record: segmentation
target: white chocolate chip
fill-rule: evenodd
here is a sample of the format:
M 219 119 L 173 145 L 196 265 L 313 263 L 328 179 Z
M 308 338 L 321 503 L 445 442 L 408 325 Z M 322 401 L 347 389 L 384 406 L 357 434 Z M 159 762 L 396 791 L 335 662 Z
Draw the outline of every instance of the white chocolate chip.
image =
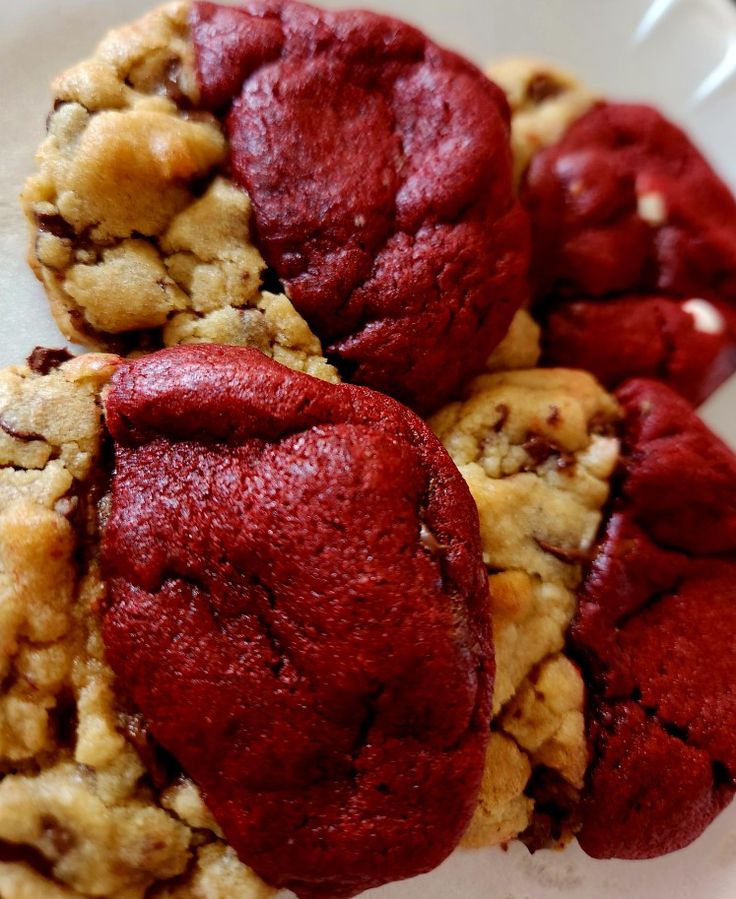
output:
M 725 328 L 725 322 L 720 312 L 709 302 L 701 298 L 694 298 L 685 302 L 682 307 L 684 311 L 690 314 L 694 320 L 694 326 L 696 331 L 708 334 L 720 334 L 724 332 Z
M 664 196 L 658 192 L 652 191 L 638 195 L 637 211 L 640 218 L 653 226 L 658 226 L 663 224 L 667 218 L 667 209 Z

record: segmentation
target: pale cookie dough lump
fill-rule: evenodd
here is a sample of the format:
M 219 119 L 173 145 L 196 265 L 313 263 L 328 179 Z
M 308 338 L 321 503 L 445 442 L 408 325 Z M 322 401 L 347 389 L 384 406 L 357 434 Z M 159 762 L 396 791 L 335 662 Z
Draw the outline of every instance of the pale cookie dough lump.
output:
M 173 3 L 149 14 L 133 25 L 110 32 L 92 58 L 63 73 L 52 85 L 56 103 L 48 124 L 48 135 L 38 153 L 39 172 L 29 179 L 22 198 L 32 235 L 31 262 L 48 293 L 53 314 L 66 337 L 89 346 L 119 351 L 162 344 L 161 329 L 167 328 L 166 342 L 174 342 L 183 324 L 175 319 L 183 314 L 191 332 L 201 319 L 199 339 L 214 329 L 219 340 L 236 343 L 245 339 L 237 311 L 258 306 L 264 261 L 251 240 L 251 200 L 222 174 L 227 158 L 227 143 L 216 117 L 197 110 L 199 97 L 188 25 L 188 3 Z M 221 315 L 214 328 L 209 319 L 217 311 L 229 312 L 227 324 Z
M 486 765 L 480 791 L 478 808 L 462 840 L 462 845 L 467 848 L 477 848 L 509 842 L 526 829 L 533 813 L 534 801 L 523 793 L 532 773 L 530 759 L 510 737 L 496 731 L 491 736 L 486 753 Z
M 511 58 L 491 65 L 487 70 L 487 75 L 505 91 L 512 113 L 512 147 L 514 159 L 515 179 L 518 183 L 531 158 L 537 151 L 558 141 L 569 125 L 583 114 L 599 98 L 572 75 L 547 62 L 525 58 Z
M 112 372 L 113 357 L 94 355 L 83 361 L 88 370 L 84 376 L 78 360 L 41 377 L 25 365 L 0 370 L 0 484 L 5 484 L 4 498 L 9 498 L 15 475 L 21 474 L 23 469 L 36 473 L 33 477 L 42 477 L 44 469 L 56 461 L 58 470 L 65 472 L 69 487 L 73 478 L 81 480 L 89 474 L 100 440 L 101 412 L 96 400 L 95 380 L 101 373 L 99 364 L 110 362 Z
M 486 362 L 486 369 L 491 372 L 530 368 L 536 367 L 541 355 L 541 328 L 526 309 L 521 309 L 516 314 L 503 341 L 497 346 Z
M 65 365 L 42 377 L 24 365 L 0 371 L 0 681 L 0 773 L 53 750 L 56 736 L 55 716 L 70 675 L 74 656 L 73 611 L 76 577 L 76 532 L 72 523 L 80 512 L 76 486 L 90 475 L 99 449 L 101 433 L 101 411 L 96 399 L 97 385 L 114 368 L 112 357 L 92 356 Z
M 85 312 L 87 321 L 96 329 L 125 331 L 164 324 L 172 310 L 186 307 L 186 301 L 181 291 L 168 275 L 157 251 L 144 240 L 130 239 L 103 251 L 97 261 L 90 265 L 75 265 L 70 269 L 65 286 L 66 291 Z
M 59 693 L 69 677 L 73 654 L 65 640 L 71 625 L 70 615 L 74 583 L 72 560 L 75 543 L 71 526 L 65 518 L 35 502 L 21 499 L 4 508 L 0 515 L 0 672 L 5 685 L 0 696 L 0 764 L 4 769 L 53 748 L 52 715 Z
M 234 851 L 229 847 L 219 843 L 207 845 L 198 850 L 195 865 L 186 882 L 178 886 L 155 888 L 148 895 L 154 899 L 237 899 L 269 899 L 277 892 L 262 881 L 249 869 L 240 863 Z
M 489 576 L 489 590 L 494 620 L 494 639 L 497 667 L 497 673 L 494 691 L 494 713 L 499 714 L 501 710 L 514 696 L 534 666 L 549 655 L 563 650 L 565 631 L 575 611 L 575 594 L 570 588 L 552 579 L 546 580 L 519 569 L 510 569 Z
M 157 895 L 196 899 L 264 899 L 273 892 L 236 858 L 222 838 L 195 786 L 184 779 L 157 788 L 161 772 L 147 766 L 155 754 L 133 725 L 136 719 L 123 710 L 104 653 L 95 615 L 104 591 L 95 560 L 97 539 L 94 503 L 105 475 L 101 465 L 102 421 L 98 395 L 121 360 L 116 356 L 91 354 L 64 361 L 63 351 L 36 350 L 30 364 L 0 371 L 0 849 L 0 895 L 9 899 L 140 899 Z
M 0 896 L 9 899 L 77 899 L 81 896 L 74 891 L 56 884 L 41 875 L 28 865 L 24 863 L 0 862 Z
M 533 766 L 543 765 L 556 771 L 570 784 L 582 790 L 588 759 L 588 751 L 579 734 L 584 733 L 584 718 L 583 709 L 585 694 L 583 679 L 577 666 L 562 654 L 555 654 L 546 658 L 523 683 L 504 711 L 501 722 L 503 729 L 531 756 Z
M 187 828 L 166 813 L 141 799 L 127 797 L 106 802 L 99 795 L 96 773 L 69 761 L 60 763 L 35 775 L 8 775 L 0 784 L 0 840 L 32 847 L 51 863 L 54 878 L 92 896 L 111 896 L 126 890 L 141 896 L 153 880 L 173 877 L 186 868 L 190 838 Z
M 184 313 L 174 316 L 164 330 L 163 337 L 166 346 L 193 343 L 212 343 L 255 347 L 270 357 L 292 369 L 300 371 L 333 383 L 338 383 L 340 379 L 336 369 L 326 361 L 319 341 L 285 295 L 263 291 L 254 307 L 244 309 L 224 308 L 200 316 Z
M 546 779 L 555 778 L 573 798 L 582 787 L 588 757 L 584 721 L 584 686 L 579 670 L 564 655 L 565 636 L 576 607 L 575 592 L 581 581 L 582 565 L 593 548 L 619 454 L 619 441 L 614 435 L 620 412 L 615 401 L 586 373 L 560 369 L 504 371 L 482 376 L 469 385 L 466 401 L 450 404 L 429 422 L 460 469 L 478 506 L 484 559 L 488 568 L 497 671 L 494 692 L 495 736 L 490 745 L 479 807 L 465 841 L 470 845 L 504 842 L 528 830 L 535 821 L 534 778 L 543 771 Z M 557 832 L 553 823 L 544 831 L 549 842 L 564 841 L 570 834 Z
M 52 87 L 56 103 L 48 121 L 48 134 L 37 155 L 39 172 L 28 180 L 21 200 L 31 227 L 31 263 L 46 288 L 54 316 L 66 337 L 96 348 L 120 348 L 111 337 L 125 332 L 160 328 L 174 311 L 187 308 L 190 301 L 167 271 L 167 252 L 161 244 L 177 216 L 205 197 L 227 155 L 227 142 L 215 117 L 194 112 L 198 98 L 187 20 L 188 3 L 174 3 L 148 14 L 135 25 L 111 32 L 98 48 L 94 57 L 59 75 Z M 255 293 L 260 277 L 260 261 L 242 273 Z M 250 250 L 250 235 L 241 213 L 238 232 L 232 236 Z M 231 204 L 224 203 L 223 216 L 234 226 Z M 247 196 L 242 203 L 250 214 Z
M 601 521 L 600 510 L 608 495 L 608 480 L 618 457 L 618 441 L 610 434 L 619 410 L 615 401 L 587 373 L 558 369 L 536 369 L 496 373 L 480 377 L 470 384 L 467 401 L 448 405 L 430 423 L 463 474 L 479 507 L 482 540 L 486 563 L 491 569 L 518 569 L 547 581 L 553 581 L 575 588 L 580 579 L 580 563 L 586 559 Z

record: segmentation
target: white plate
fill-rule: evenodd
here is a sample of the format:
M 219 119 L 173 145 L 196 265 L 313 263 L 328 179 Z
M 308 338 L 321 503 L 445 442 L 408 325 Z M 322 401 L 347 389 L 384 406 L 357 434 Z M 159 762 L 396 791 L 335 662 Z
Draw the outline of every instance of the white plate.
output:
M 736 181 L 736 6 L 724 0 L 597 0 L 366 0 L 366 5 L 411 19 L 445 44 L 457 48 L 481 64 L 510 54 L 536 54 L 562 63 L 603 93 L 620 98 L 652 101 L 687 128 L 734 189 Z M 155 0 L 32 0 L 20 3 L 3 0 L 0 9 L 0 284 L 0 365 L 20 362 L 36 344 L 61 345 L 61 339 L 47 311 L 43 293 L 25 264 L 26 230 L 16 199 L 24 178 L 32 169 L 32 154 L 42 138 L 49 102 L 48 83 L 55 73 L 87 55 L 108 27 L 130 20 L 154 4 Z M 572 899 L 732 899 L 736 894 L 736 809 L 733 805 L 694 844 L 678 853 L 649 862 L 602 862 L 589 859 L 575 846 L 562 853 L 541 852 L 531 857 L 523 847 L 455 853 L 441 868 L 426 876 L 370 892 L 378 899 L 558 899 L 563 895 Z M 736 382 L 735 378 L 710 401 L 704 413 L 710 424 L 736 445 Z M 325 0 L 324 6 L 347 6 L 349 0 Z

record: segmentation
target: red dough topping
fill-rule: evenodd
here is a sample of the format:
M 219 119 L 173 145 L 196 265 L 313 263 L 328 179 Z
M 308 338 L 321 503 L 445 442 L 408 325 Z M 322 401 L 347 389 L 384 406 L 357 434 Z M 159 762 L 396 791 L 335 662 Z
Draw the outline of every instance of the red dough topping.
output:
M 634 377 L 656 378 L 666 382 L 695 405 L 699 405 L 736 370 L 736 311 L 725 304 L 698 298 L 684 300 L 658 296 L 627 296 L 609 300 L 575 300 L 555 303 L 544 317 L 543 342 L 543 364 L 581 368 L 591 372 L 609 389 L 615 389 L 624 381 Z
M 125 365 L 114 376 L 106 403 L 108 426 L 116 444 L 111 510 L 103 541 L 103 564 L 109 592 L 103 627 L 109 661 L 159 741 L 198 783 L 212 812 L 241 858 L 272 884 L 292 889 L 303 897 L 346 897 L 385 882 L 423 872 L 437 865 L 455 847 L 476 805 L 488 732 L 493 663 L 489 632 L 486 574 L 482 563 L 476 510 L 466 486 L 439 443 L 419 419 L 394 401 L 359 387 L 331 385 L 282 367 L 256 351 L 217 346 L 195 346 L 164 351 Z
M 509 110 L 501 91 L 467 61 L 434 45 L 417 30 L 398 21 L 365 12 L 326 12 L 299 3 L 274 0 L 231 9 L 204 2 L 193 4 L 191 23 L 204 104 L 219 110 L 234 100 L 228 119 L 234 177 L 252 197 L 260 247 L 294 303 L 350 378 L 393 395 L 425 413 L 437 408 L 468 377 L 478 372 L 527 295 L 528 238 L 526 219 L 513 196 L 509 142 Z
M 703 425 L 686 402 L 662 384 L 632 380 L 617 394 L 626 411 L 625 472 L 621 494 L 581 593 L 578 616 L 573 628 L 573 644 L 586 662 L 590 678 L 591 733 L 595 750 L 579 839 L 584 850 L 595 857 L 648 858 L 688 845 L 732 798 L 736 784 L 736 578 L 736 456 Z
M 534 156 L 520 195 L 531 217 L 534 245 L 533 273 L 538 295 L 543 298 L 552 290 L 574 295 L 602 296 L 617 293 L 661 291 L 676 297 L 718 296 L 736 302 L 736 200 L 683 132 L 648 106 L 600 103 L 574 123 L 558 143 Z

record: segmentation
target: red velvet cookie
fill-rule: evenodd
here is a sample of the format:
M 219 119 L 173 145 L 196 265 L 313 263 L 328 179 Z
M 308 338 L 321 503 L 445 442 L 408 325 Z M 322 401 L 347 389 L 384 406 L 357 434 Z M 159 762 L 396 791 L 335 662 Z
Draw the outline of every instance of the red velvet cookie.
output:
M 190 20 L 204 104 L 220 112 L 231 104 L 227 130 L 231 145 L 233 176 L 252 196 L 260 247 L 294 304 L 352 380 L 388 392 L 426 414 L 436 408 L 470 376 L 478 372 L 525 299 L 528 241 L 526 218 L 513 196 L 508 107 L 502 92 L 469 62 L 435 45 L 415 29 L 396 20 L 365 12 L 328 12 L 295 2 L 256 0 L 238 8 L 195 2 Z
M 455 847 L 475 808 L 484 763 L 493 669 L 486 578 L 480 550 L 477 512 L 464 482 L 440 444 L 417 417 L 391 399 L 356 386 L 335 386 L 284 368 L 256 351 L 217 346 L 194 346 L 164 351 L 125 365 L 113 378 L 106 404 L 108 426 L 116 445 L 111 507 L 101 552 L 109 592 L 103 628 L 109 662 L 160 742 L 195 780 L 232 847 L 267 881 L 306 897 L 342 897 L 435 867 Z
M 603 296 L 612 294 L 657 291 L 678 297 L 717 296 L 736 302 L 736 200 L 685 134 L 653 109 L 645 106 L 600 103 L 575 122 L 558 143 L 534 156 L 520 194 L 532 220 L 534 257 L 532 269 L 537 294 L 542 299 L 552 292 L 575 296 Z
M 625 470 L 620 496 L 582 590 L 579 611 L 572 632 L 573 644 L 588 668 L 590 692 L 590 724 L 594 753 L 579 840 L 585 851 L 595 857 L 648 858 L 679 849 L 694 840 L 734 795 L 736 772 L 736 652 L 733 639 L 736 622 L 736 457 L 696 416 L 689 405 L 664 385 L 644 380 L 628 382 L 617 394 L 626 411 Z
M 544 316 L 542 362 L 547 365 L 581 368 L 591 372 L 609 389 L 614 389 L 626 380 L 635 377 L 657 378 L 667 383 L 695 405 L 699 405 L 736 370 L 736 311 L 724 303 L 710 302 L 700 298 L 684 300 L 660 296 L 627 296 L 609 300 L 580 299 L 555 303 Z

